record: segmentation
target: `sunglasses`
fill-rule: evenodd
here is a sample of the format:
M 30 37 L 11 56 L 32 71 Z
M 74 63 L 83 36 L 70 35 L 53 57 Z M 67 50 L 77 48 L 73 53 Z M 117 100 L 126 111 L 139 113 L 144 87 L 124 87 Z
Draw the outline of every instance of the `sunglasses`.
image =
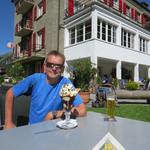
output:
M 63 68 L 65 66 L 62 64 L 56 64 L 48 62 L 46 64 L 47 69 L 48 68 L 53 69 L 55 67 L 56 70 L 59 70 Z

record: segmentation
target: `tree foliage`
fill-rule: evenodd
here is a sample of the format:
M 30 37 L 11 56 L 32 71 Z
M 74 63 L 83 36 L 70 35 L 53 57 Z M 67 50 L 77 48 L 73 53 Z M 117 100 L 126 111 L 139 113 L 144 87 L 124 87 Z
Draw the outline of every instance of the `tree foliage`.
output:
M 20 80 L 24 77 L 25 73 L 23 65 L 19 62 L 15 62 L 17 63 L 10 64 L 6 69 L 6 74 L 10 77 L 11 77 L 13 81 L 14 79 L 14 82 L 16 82 Z

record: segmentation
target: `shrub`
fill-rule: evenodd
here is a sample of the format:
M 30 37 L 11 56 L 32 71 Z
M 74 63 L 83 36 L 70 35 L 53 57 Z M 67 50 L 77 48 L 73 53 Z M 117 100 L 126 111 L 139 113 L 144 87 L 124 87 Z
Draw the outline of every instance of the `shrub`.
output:
M 90 79 L 91 79 L 91 76 L 93 76 L 93 72 L 94 72 L 96 71 L 92 69 L 92 65 L 89 59 L 78 59 L 80 60 L 75 60 L 75 61 L 71 63 L 71 65 L 74 69 L 75 76 L 74 83 L 77 86 L 75 87 L 81 88 L 81 91 L 88 91 Z
M 126 85 L 126 89 L 129 90 L 137 90 L 138 88 L 138 83 L 137 83 L 133 81 L 129 81 Z
M 0 78 L 0 86 L 4 81 L 4 76 L 1 75 Z

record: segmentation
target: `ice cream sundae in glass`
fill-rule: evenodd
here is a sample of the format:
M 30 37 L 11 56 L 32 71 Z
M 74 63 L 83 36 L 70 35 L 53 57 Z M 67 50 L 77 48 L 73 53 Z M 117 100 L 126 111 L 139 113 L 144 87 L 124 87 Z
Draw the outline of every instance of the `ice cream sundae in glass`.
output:
M 76 120 L 75 119 L 71 119 L 70 117 L 71 113 L 71 110 L 73 103 L 75 97 L 79 91 L 79 89 L 74 88 L 74 86 L 70 83 L 68 84 L 64 84 L 61 89 L 60 91 L 60 95 L 62 99 L 64 110 L 65 108 L 65 120 L 64 120 L 57 122 L 57 126 L 60 128 L 65 129 L 69 129 L 77 127 L 77 125 L 78 125 Z

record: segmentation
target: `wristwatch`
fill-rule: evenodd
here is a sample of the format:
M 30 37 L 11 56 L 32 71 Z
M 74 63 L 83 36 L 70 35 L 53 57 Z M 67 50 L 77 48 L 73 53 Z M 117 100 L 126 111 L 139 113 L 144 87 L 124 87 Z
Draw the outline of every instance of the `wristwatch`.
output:
M 54 119 L 56 119 L 57 113 L 57 111 L 52 111 L 53 120 Z

